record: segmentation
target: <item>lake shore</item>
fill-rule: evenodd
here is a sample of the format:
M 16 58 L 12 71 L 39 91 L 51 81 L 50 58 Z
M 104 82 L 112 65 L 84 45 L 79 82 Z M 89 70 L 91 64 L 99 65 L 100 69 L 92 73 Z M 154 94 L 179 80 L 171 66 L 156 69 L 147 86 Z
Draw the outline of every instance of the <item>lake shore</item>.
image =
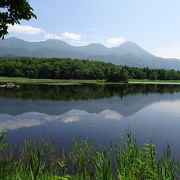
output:
M 127 82 L 130 84 L 178 84 L 176 85 L 180 84 L 180 80 L 156 80 L 142 79 L 131 79 Z
M 104 80 L 83 80 L 67 79 L 33 79 L 22 77 L 0 77 L 0 82 L 1 84 L 5 83 L 9 83 L 26 84 L 38 84 L 55 85 L 73 85 L 90 84 L 97 84 L 101 85 L 110 84 L 124 84 L 124 82 L 108 82 Z M 180 80 L 158 80 L 138 79 L 131 79 L 127 82 L 130 84 L 178 84 L 176 85 L 180 84 Z
M 26 84 L 39 84 L 60 85 L 73 85 L 90 84 L 103 84 L 106 82 L 102 80 L 70 80 L 54 79 L 33 79 L 21 77 L 0 77 L 0 83 L 7 83 L 12 82 L 10 83 Z

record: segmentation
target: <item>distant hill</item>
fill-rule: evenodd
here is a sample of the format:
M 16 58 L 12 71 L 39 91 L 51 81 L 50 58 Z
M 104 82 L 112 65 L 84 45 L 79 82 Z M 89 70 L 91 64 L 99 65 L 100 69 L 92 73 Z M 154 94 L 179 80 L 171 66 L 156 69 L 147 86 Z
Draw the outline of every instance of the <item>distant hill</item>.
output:
M 19 39 L 12 37 L 13 38 L 8 38 L 4 40 L 0 40 L 0 56 L 16 56 L 39 57 L 43 57 L 48 58 L 52 57 L 71 58 L 85 59 L 94 60 L 99 60 L 101 61 L 130 66 L 143 67 L 158 68 L 173 69 L 180 70 L 180 60 L 176 59 L 168 59 L 157 57 L 149 53 L 133 42 L 128 41 L 118 47 L 108 48 L 98 43 L 93 43 L 86 46 L 72 46 L 63 41 L 59 40 L 51 40 L 36 42 L 29 42 Z

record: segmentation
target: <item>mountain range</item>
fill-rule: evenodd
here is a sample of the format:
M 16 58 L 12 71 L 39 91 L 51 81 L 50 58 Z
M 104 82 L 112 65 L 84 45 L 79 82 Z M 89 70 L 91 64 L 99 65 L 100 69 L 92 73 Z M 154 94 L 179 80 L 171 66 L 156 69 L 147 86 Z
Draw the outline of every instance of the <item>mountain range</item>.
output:
M 117 47 L 108 48 L 98 43 L 92 43 L 86 46 L 73 46 L 63 41 L 59 40 L 51 40 L 36 42 L 30 42 L 26 41 L 13 37 L 1 40 L 0 41 L 0 56 L 12 56 L 35 57 L 40 57 L 49 58 L 53 57 L 68 58 L 72 58 L 92 60 L 97 60 L 105 62 L 109 62 L 115 64 L 139 67 L 159 68 L 180 70 L 180 60 L 173 58 L 172 59 L 157 57 L 148 52 L 133 42 L 128 41 L 121 45 Z

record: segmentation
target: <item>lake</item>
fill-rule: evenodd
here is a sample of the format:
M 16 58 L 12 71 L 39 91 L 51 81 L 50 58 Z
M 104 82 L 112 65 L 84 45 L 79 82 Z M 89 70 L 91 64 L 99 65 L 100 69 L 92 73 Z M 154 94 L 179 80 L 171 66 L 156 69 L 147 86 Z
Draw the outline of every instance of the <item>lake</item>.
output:
M 157 148 L 161 151 L 167 144 L 171 144 L 173 156 L 178 156 L 180 151 L 180 143 L 179 139 L 180 135 L 180 86 L 176 85 L 155 85 L 125 84 L 123 85 L 70 85 L 66 86 L 40 85 L 21 85 L 21 87 L 16 89 L 0 89 L 0 130 L 8 130 L 8 141 L 13 144 L 21 144 L 26 139 L 30 137 L 41 137 L 47 139 L 52 139 L 55 143 L 61 147 L 69 148 L 73 138 L 77 137 L 94 139 L 98 145 L 103 145 L 111 141 L 118 141 L 118 136 L 122 134 L 126 136 L 126 130 L 129 128 L 141 144 L 148 140 L 156 144 Z

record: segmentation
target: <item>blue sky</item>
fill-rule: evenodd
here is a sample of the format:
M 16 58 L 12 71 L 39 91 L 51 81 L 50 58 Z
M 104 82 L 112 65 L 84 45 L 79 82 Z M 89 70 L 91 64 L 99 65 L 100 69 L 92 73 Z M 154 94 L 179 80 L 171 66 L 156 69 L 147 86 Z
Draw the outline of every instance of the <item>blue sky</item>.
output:
M 126 41 L 133 41 L 154 54 L 159 56 L 168 57 L 175 57 L 180 58 L 180 9 L 179 11 L 180 4 L 180 0 L 103 0 L 30 0 L 30 2 L 38 18 L 37 20 L 32 20 L 28 22 L 22 21 L 21 26 L 10 27 L 10 36 L 13 36 L 21 38 L 25 40 L 36 41 L 50 39 L 61 39 L 73 45 L 82 45 L 94 42 L 98 42 L 110 47 L 119 45 Z

